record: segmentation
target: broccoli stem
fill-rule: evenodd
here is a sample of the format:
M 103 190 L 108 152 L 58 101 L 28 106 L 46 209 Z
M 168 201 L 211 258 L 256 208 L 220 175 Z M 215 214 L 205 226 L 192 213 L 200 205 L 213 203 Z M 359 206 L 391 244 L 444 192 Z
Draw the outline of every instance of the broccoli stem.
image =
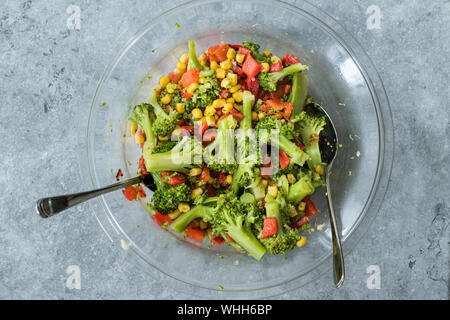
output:
M 243 113 L 244 117 L 241 121 L 240 124 L 240 128 L 243 130 L 247 130 L 252 128 L 252 108 L 255 101 L 255 98 L 253 94 L 249 91 L 245 90 L 243 94 Z
M 294 163 L 298 164 L 299 166 L 303 166 L 303 165 L 309 158 L 308 154 L 303 151 L 294 143 L 282 135 L 280 135 L 277 143 L 276 139 L 272 140 L 271 139 L 271 144 L 273 144 L 277 147 L 282 150 L 289 156 L 291 161 Z
M 191 69 L 196 69 L 201 68 L 203 67 L 200 63 L 197 57 L 195 49 L 195 45 L 193 40 L 189 40 L 188 42 L 189 52 L 189 57 L 188 68 Z
M 292 86 L 289 96 L 288 101 L 293 104 L 293 110 L 294 110 L 293 114 L 299 114 L 302 110 L 304 106 L 306 98 L 307 98 L 308 80 L 306 73 L 302 72 L 297 72 L 293 75 Z
M 253 233 L 242 226 L 229 226 L 227 229 L 227 234 L 240 246 L 247 251 L 249 255 L 253 257 L 259 261 L 265 255 L 266 249 L 253 234 Z
M 284 68 L 280 71 L 269 73 L 269 76 L 274 80 L 277 82 L 280 80 L 293 73 L 305 70 L 309 69 L 308 68 L 307 66 L 302 64 L 303 63 L 297 63 Z
M 302 199 L 311 194 L 314 193 L 315 189 L 309 177 L 304 176 L 298 181 L 290 187 L 289 192 L 287 198 L 290 202 L 296 203 L 300 202 Z
M 213 212 L 214 208 L 209 207 L 201 205 L 199 205 L 187 212 L 178 217 L 170 226 L 173 230 L 179 233 L 183 232 L 188 225 L 194 220 L 198 218 L 204 218 L 208 216 Z
M 262 178 L 259 176 L 254 180 L 248 188 L 249 188 L 251 192 L 254 196 L 257 201 L 259 201 L 263 199 L 265 195 L 265 188 L 263 184 L 262 183 Z
M 168 114 L 164 111 L 160 105 L 157 100 L 157 88 L 155 87 L 150 91 L 149 102 L 153 107 L 155 113 L 158 118 L 160 117 L 163 118 L 168 118 Z
M 283 234 L 283 226 L 281 214 L 280 209 L 280 203 L 269 194 L 267 194 L 265 198 L 265 202 L 266 216 L 269 218 L 276 218 L 277 222 L 277 234 L 279 235 Z

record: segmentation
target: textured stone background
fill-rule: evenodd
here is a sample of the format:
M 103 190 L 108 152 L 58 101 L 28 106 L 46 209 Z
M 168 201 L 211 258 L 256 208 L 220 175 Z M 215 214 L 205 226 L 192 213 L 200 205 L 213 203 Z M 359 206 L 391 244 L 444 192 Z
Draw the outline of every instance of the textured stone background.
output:
M 175 5 L 179 1 L 90 1 L 86 0 L 40 1 L 2 0 L 0 6 L 0 93 L 1 101 L 0 124 L 2 174 L 0 178 L 0 298 L 34 299 L 39 298 L 60 299 L 191 298 L 166 286 L 163 275 L 152 277 L 133 270 L 133 258 L 108 240 L 86 204 L 75 208 L 70 213 L 44 221 L 34 214 L 34 201 L 41 196 L 79 191 L 81 183 L 80 150 L 84 150 L 87 115 L 96 79 L 92 76 L 102 71 L 112 56 L 118 36 L 124 30 L 135 30 L 156 14 Z M 449 167 L 450 108 L 449 75 L 450 41 L 448 37 L 450 2 L 446 0 L 427 1 L 343 0 L 338 2 L 322 0 L 314 3 L 340 22 L 361 44 L 375 64 L 383 80 L 391 103 L 396 139 L 394 164 L 391 182 L 385 200 L 371 230 L 346 259 L 347 279 L 343 288 L 334 290 L 330 275 L 325 275 L 302 288 L 279 296 L 283 299 L 295 298 L 302 299 L 447 299 L 449 291 L 449 238 L 450 200 Z M 72 264 L 81 266 L 82 290 L 65 288 L 66 268 Z M 371 5 L 380 6 L 382 15 L 381 30 L 366 29 L 367 9 Z M 81 8 L 81 30 L 68 30 L 66 9 L 71 3 Z M 374 264 L 381 267 L 381 289 L 368 290 L 366 267 Z

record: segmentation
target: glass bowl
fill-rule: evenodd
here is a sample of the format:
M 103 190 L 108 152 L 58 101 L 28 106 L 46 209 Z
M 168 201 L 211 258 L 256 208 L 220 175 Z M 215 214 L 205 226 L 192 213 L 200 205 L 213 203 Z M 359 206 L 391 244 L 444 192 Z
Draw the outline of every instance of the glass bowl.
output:
M 367 230 L 377 211 L 387 188 L 393 158 L 393 127 L 388 100 L 381 81 L 371 61 L 358 44 L 330 17 L 309 3 L 299 2 L 296 7 L 279 1 L 259 0 L 237 1 L 205 0 L 185 3 L 158 16 L 143 27 L 120 49 L 107 68 L 99 83 L 91 106 L 87 136 L 90 185 L 95 188 L 115 182 L 115 173 L 120 167 L 124 173 L 123 179 L 135 176 L 140 150 L 129 133 L 128 113 L 131 106 L 147 100 L 149 90 L 161 76 L 173 70 L 181 54 L 187 51 L 187 39 L 194 39 L 199 54 L 212 45 L 222 41 L 233 44 L 248 40 L 254 41 L 278 56 L 290 53 L 301 58 L 309 67 L 309 92 L 327 111 L 337 128 L 339 141 L 343 146 L 338 152 L 330 182 L 336 211 L 338 215 L 344 252 L 348 253 Z M 167 281 L 196 295 L 208 297 L 258 297 L 271 296 L 301 286 L 331 268 L 331 238 L 324 192 L 316 192 L 313 197 L 320 212 L 311 221 L 316 231 L 307 235 L 307 244 L 284 255 L 274 256 L 267 255 L 259 262 L 224 245 L 210 248 L 205 243 L 200 245 L 173 232 L 161 228 L 152 220 L 145 202 L 128 202 L 120 191 L 103 196 L 92 203 L 94 214 L 110 239 L 135 253 L 146 267 L 139 269 L 154 273 L 161 272 L 168 276 Z

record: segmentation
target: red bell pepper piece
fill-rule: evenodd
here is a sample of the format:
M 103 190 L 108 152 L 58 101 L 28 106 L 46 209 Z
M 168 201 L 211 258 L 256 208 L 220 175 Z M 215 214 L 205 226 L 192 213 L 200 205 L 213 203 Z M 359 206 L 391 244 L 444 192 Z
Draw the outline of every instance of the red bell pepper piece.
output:
M 187 132 L 192 134 L 194 131 L 194 126 L 181 126 L 182 132 L 183 133 L 181 134 L 186 133 L 182 131 L 187 131 Z
M 200 68 L 198 69 L 191 69 L 187 71 L 182 75 L 181 79 L 183 88 L 185 88 L 189 86 L 191 84 L 199 81 L 199 74 L 201 70 Z
M 146 194 L 142 186 L 140 185 L 137 191 L 138 192 L 138 196 L 141 198 L 145 198 L 146 196 Z
M 208 167 L 206 166 L 204 166 L 202 170 L 201 174 L 199 178 L 199 180 L 205 182 L 205 183 L 209 181 L 210 177 L 210 171 Z
M 314 215 L 318 213 L 318 211 L 314 204 L 312 200 L 310 200 L 309 195 L 302 200 L 306 202 L 305 211 L 305 215 L 308 217 Z
M 198 122 L 196 122 L 196 125 L 194 129 L 195 131 L 194 133 L 197 138 L 201 141 L 204 133 L 209 128 L 207 123 L 205 122 L 207 121 L 200 121 L 200 123 Z
M 218 177 L 218 181 L 219 185 L 223 185 L 226 180 L 227 175 L 224 173 L 220 172 Z
M 311 222 L 310 221 L 310 220 L 308 216 L 305 216 L 303 217 L 297 221 L 293 222 L 290 226 L 292 227 L 290 228 L 294 228 L 296 229 L 300 228 L 303 224 Z
M 286 120 L 289 120 L 293 109 L 293 104 L 288 102 L 287 101 L 285 108 L 283 112 L 283 115 Z
M 171 83 L 178 83 L 181 78 L 182 74 L 180 73 L 176 73 L 172 72 L 170 73 L 169 74 L 169 79 Z
M 226 235 L 227 241 L 232 243 L 235 242 L 233 238 L 231 238 L 228 234 Z
M 213 237 L 211 240 L 211 242 L 216 243 L 214 244 L 220 245 L 224 243 L 225 241 L 220 235 L 219 236 Z
M 185 183 L 186 179 L 186 177 L 182 174 L 178 174 L 174 176 L 170 178 L 169 178 L 168 182 L 169 184 L 174 186 L 179 185 Z
M 239 46 L 238 53 L 238 54 L 242 54 L 246 56 L 246 57 L 251 54 L 251 50 L 248 49 L 241 46 L 240 48 Z
M 230 113 L 238 120 L 240 120 L 244 118 L 244 115 L 235 109 L 233 109 L 235 108 L 231 109 Z
M 275 63 L 270 66 L 269 72 L 277 72 L 282 70 L 282 65 L 280 61 L 279 61 Z
M 189 100 L 192 96 L 193 95 L 186 92 L 183 90 L 181 90 L 180 93 L 186 100 Z
M 256 97 L 258 96 L 259 88 L 259 82 L 258 78 L 249 78 L 251 77 L 247 78 L 246 89 L 249 91 Z
M 201 243 L 203 241 L 204 237 L 204 232 L 202 229 L 198 228 L 189 227 L 185 229 L 186 233 L 187 236 Z
M 153 218 L 158 225 L 160 226 L 164 224 L 166 221 L 169 224 L 173 223 L 172 222 L 172 221 L 168 215 L 164 215 L 159 212 L 156 212 L 153 216 Z
M 217 131 L 213 129 L 209 130 L 207 130 L 203 135 L 202 140 L 202 144 L 205 146 L 210 144 L 215 139 L 217 135 Z
M 215 190 L 211 184 L 207 184 L 205 188 L 206 190 L 206 194 L 207 192 L 208 197 L 215 197 L 216 195 L 216 194 Z
M 145 163 L 145 161 L 142 155 L 141 158 L 140 157 L 138 166 L 140 170 L 141 174 L 141 175 L 145 175 L 149 173 L 146 170 Z
M 247 77 L 251 79 L 251 78 L 255 78 L 259 72 L 260 72 L 264 69 L 263 68 L 250 54 L 248 54 L 244 61 L 243 68 L 242 68 Z
M 138 195 L 138 191 L 136 187 L 132 186 L 129 186 L 122 190 L 122 191 L 127 200 L 132 201 L 136 200 L 136 199 Z
M 295 57 L 289 54 L 287 54 L 283 57 L 282 61 L 283 65 L 290 64 L 295 64 L 300 63 L 300 60 L 299 60 Z
M 296 145 L 302 150 L 306 149 L 305 148 L 305 145 L 301 143 L 297 143 Z
M 224 88 L 220 91 L 219 95 L 220 97 L 220 98 L 224 99 L 228 99 L 231 95 L 231 94 L 228 89 Z
M 210 61 L 216 61 L 221 62 L 227 59 L 227 57 L 226 55 L 229 48 L 229 45 L 227 44 L 221 44 L 209 48 L 208 51 L 208 53 Z
M 238 49 L 242 47 L 242 46 L 238 44 L 236 45 L 230 45 L 230 47 L 234 49 Z
M 290 161 L 289 157 L 287 155 L 283 150 L 279 150 L 279 162 L 282 169 L 284 169 L 289 166 Z
M 275 218 L 264 218 L 264 222 L 263 227 L 261 238 L 263 239 L 274 235 L 277 234 L 277 219 Z
M 233 62 L 232 67 L 232 71 L 237 74 L 240 76 L 238 77 L 242 77 L 244 76 L 244 72 L 242 68 L 235 62 Z

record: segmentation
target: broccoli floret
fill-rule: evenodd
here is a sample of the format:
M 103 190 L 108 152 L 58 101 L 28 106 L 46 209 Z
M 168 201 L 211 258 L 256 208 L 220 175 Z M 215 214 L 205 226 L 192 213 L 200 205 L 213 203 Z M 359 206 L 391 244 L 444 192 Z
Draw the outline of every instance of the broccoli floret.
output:
M 303 175 L 299 180 L 292 185 L 290 186 L 289 191 L 287 197 L 288 201 L 293 202 L 291 203 L 296 203 L 300 202 L 303 198 L 314 193 L 315 189 L 315 187 L 312 181 L 310 176 L 306 175 Z
M 214 214 L 215 207 L 211 207 L 204 205 L 197 205 L 187 212 L 179 216 L 170 226 L 173 230 L 179 233 L 183 232 L 188 225 L 194 220 L 198 218 L 201 218 L 205 220 L 210 220 L 212 215 Z
M 288 210 L 289 207 L 284 198 L 283 192 L 279 192 L 277 198 L 273 198 L 269 193 L 265 198 L 266 218 L 276 218 L 277 222 L 277 234 L 267 238 L 260 239 L 262 244 L 264 245 L 268 253 L 272 255 L 286 252 L 294 248 L 297 242 L 300 238 L 298 231 L 290 227 L 289 223 L 290 221 Z M 259 223 L 254 225 L 259 229 L 259 235 L 261 237 L 263 221 L 259 220 Z
M 184 173 L 188 173 L 191 168 L 197 167 L 201 166 L 202 148 L 201 142 L 194 137 L 182 136 L 177 144 L 169 151 L 162 153 L 156 153 L 148 155 L 144 154 L 145 165 L 148 172 L 157 171 L 175 171 Z
M 184 202 L 189 202 L 191 193 L 191 189 L 184 183 L 176 186 L 173 186 L 167 183 L 163 182 L 161 176 L 159 172 L 153 172 L 151 173 L 157 188 L 152 197 L 153 206 L 154 206 L 156 210 L 163 214 L 166 214 L 175 210 L 178 208 L 179 203 Z
M 254 59 L 258 62 L 261 63 L 265 62 L 266 63 L 270 63 L 270 58 L 262 56 L 259 52 L 260 46 L 260 45 L 250 42 L 244 41 L 242 45 L 242 47 L 246 48 L 250 50 L 251 50 L 251 54 Z
M 307 66 L 299 63 L 288 66 L 280 71 L 268 73 L 269 72 L 262 72 L 258 74 L 259 80 L 259 84 L 265 91 L 274 92 L 277 90 L 277 82 L 289 75 L 301 71 L 309 69 Z
M 162 106 L 161 99 L 164 97 L 168 94 L 171 96 L 171 100 L 169 104 L 171 107 L 175 109 L 177 103 L 185 103 L 185 99 L 181 94 L 181 89 L 179 85 L 173 83 L 169 83 L 164 90 L 159 93 L 158 98 L 158 103 Z M 169 93 L 168 88 L 172 89 L 171 90 L 171 93 Z
M 321 155 L 319 147 L 319 137 L 320 133 L 323 129 L 326 124 L 326 116 L 321 116 L 315 117 L 307 114 L 303 111 L 300 115 L 300 121 L 297 122 L 301 136 L 303 144 L 305 145 L 305 151 L 310 157 L 307 161 L 308 165 L 311 170 L 315 170 L 315 166 L 323 164 L 322 163 Z
M 261 213 L 259 207 L 251 203 L 244 203 L 237 199 L 230 199 L 222 195 L 219 198 L 214 214 L 209 216 L 205 221 L 211 222 L 213 234 L 221 235 L 225 239 L 227 239 L 227 235 L 235 241 L 228 244 L 237 244 L 237 248 L 241 247 L 251 256 L 258 260 L 262 258 L 266 251 L 264 247 L 254 234 L 252 225 L 256 222 L 257 218 Z
M 153 151 L 153 153 L 163 153 L 172 150 L 173 148 L 178 142 L 176 141 L 166 140 L 168 141 L 163 141 L 158 144 Z
M 235 159 L 234 152 L 234 130 L 237 124 L 233 117 L 234 116 L 228 116 L 218 122 L 218 128 L 217 135 L 214 141 L 205 148 L 205 159 L 209 168 L 216 171 L 226 173 L 234 172 L 238 166 Z
M 215 76 L 206 76 L 204 83 L 201 83 L 194 93 L 191 98 L 186 101 L 186 108 L 185 117 L 190 117 L 191 111 L 195 108 L 205 109 L 209 105 L 216 99 L 220 92 L 220 84 Z
M 143 148 L 143 154 L 148 155 L 152 153 L 156 145 L 156 137 L 153 132 L 152 127 L 154 121 L 152 112 L 153 110 L 152 106 L 146 103 L 144 103 L 135 106 L 133 110 L 132 114 L 130 118 L 131 121 L 138 124 L 142 129 L 146 135 L 146 139 Z
M 153 106 L 153 109 L 157 117 L 154 123 L 152 128 L 155 135 L 159 136 L 164 137 L 170 136 L 175 127 L 180 119 L 180 114 L 174 110 L 170 110 L 169 115 L 164 111 L 158 102 L 158 98 L 157 89 L 155 88 L 151 90 L 149 99 L 149 103 Z
M 270 115 L 269 117 L 265 117 L 257 123 L 256 128 L 257 133 L 260 140 L 260 145 L 266 143 L 270 143 L 276 147 L 284 151 L 289 157 L 291 162 L 301 166 L 309 159 L 309 156 L 303 151 L 293 142 L 288 138 L 294 138 L 294 131 L 289 128 L 290 124 L 284 123 L 279 119 Z M 271 140 L 270 136 L 273 130 L 278 130 L 279 139 Z
M 304 106 L 307 97 L 308 83 L 308 78 L 305 72 L 297 72 L 292 75 L 292 85 L 289 96 L 287 101 L 293 104 L 293 114 L 299 114 L 302 110 Z
M 265 187 L 263 184 L 262 180 L 263 180 L 261 176 L 258 175 L 258 176 L 249 182 L 251 183 L 245 188 L 248 189 L 252 193 L 257 201 L 259 201 L 263 199 L 265 195 Z M 258 173 L 259 173 L 260 172 L 255 172 Z
M 189 40 L 188 42 L 189 52 L 189 57 L 188 68 L 191 69 L 196 69 L 203 68 L 198 59 L 196 54 L 195 45 L 193 40 Z

